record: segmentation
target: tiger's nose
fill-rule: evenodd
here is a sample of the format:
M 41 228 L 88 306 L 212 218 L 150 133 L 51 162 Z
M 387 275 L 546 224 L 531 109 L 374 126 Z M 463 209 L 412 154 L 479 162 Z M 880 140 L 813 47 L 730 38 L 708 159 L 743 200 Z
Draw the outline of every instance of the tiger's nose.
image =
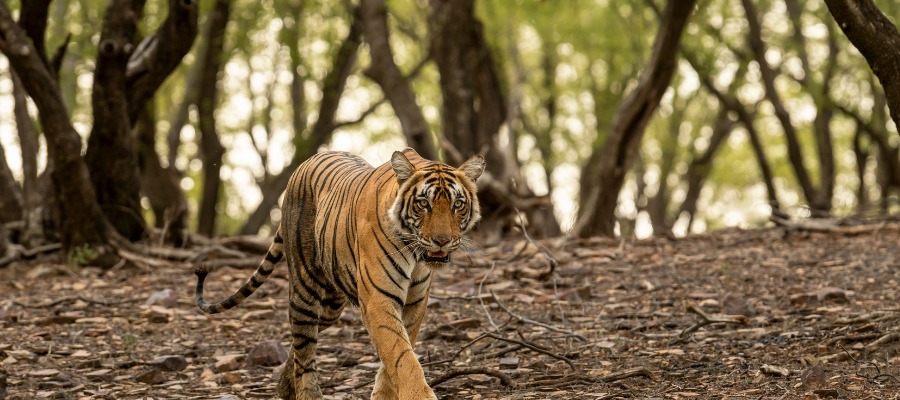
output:
M 450 242 L 450 239 L 448 238 L 433 238 L 432 241 L 439 246 L 443 246 Z

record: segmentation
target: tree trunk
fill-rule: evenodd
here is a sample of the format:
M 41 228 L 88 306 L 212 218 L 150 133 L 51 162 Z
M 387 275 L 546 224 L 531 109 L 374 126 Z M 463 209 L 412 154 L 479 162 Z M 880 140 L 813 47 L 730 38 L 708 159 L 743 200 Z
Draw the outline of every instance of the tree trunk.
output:
M 306 130 L 306 118 L 296 118 L 297 113 L 301 113 L 305 99 L 300 85 L 292 85 L 292 99 L 294 103 L 294 142 L 295 152 L 290 164 L 279 174 L 271 178 L 262 185 L 263 198 L 261 203 L 244 224 L 239 232 L 243 235 L 256 234 L 269 218 L 272 208 L 276 206 L 279 198 L 286 188 L 290 178 L 301 163 L 316 153 L 320 147 L 330 141 L 335 129 L 335 117 L 347 79 L 351 74 L 356 61 L 363 34 L 363 22 L 358 12 L 354 12 L 348 36 L 342 43 L 322 84 L 322 98 L 319 105 L 318 118 L 310 131 Z M 299 51 L 292 50 L 292 63 L 299 62 Z M 294 80 L 300 77 L 295 74 Z
M 22 193 L 18 183 L 14 178 L 6 160 L 5 151 L 0 144 L 0 190 L 3 194 L 0 198 L 0 224 L 9 222 L 22 220 L 23 214 L 23 208 Z
M 900 33 L 887 17 L 878 9 L 873 0 L 824 0 L 837 23 L 849 39 L 865 58 L 882 85 L 889 105 L 891 117 L 900 131 Z
M 69 254 L 76 248 L 89 247 L 96 256 L 91 263 L 102 266 L 111 266 L 119 260 L 108 242 L 109 226 L 96 200 L 87 167 L 81 156 L 81 139 L 70 122 L 54 76 L 39 56 L 29 37 L 14 21 L 5 3 L 0 2 L 0 33 L 4 39 L 0 41 L 0 49 L 8 58 L 12 68 L 16 70 L 27 92 L 33 100 L 39 111 L 41 125 L 44 131 L 50 156 L 55 166 L 52 177 L 58 200 L 61 225 L 59 230 L 64 250 Z
M 183 244 L 187 237 L 188 224 L 188 210 L 185 197 L 179 185 L 180 176 L 173 173 L 174 168 L 164 168 L 155 149 L 156 132 L 152 106 L 148 106 L 143 113 L 139 114 L 134 129 L 134 134 L 138 141 L 138 148 L 140 167 L 142 175 L 142 191 L 149 200 L 155 217 L 155 226 L 163 230 L 163 241 L 179 247 Z
M 217 89 L 218 75 L 225 61 L 224 44 L 226 26 L 229 19 L 231 4 L 230 0 L 217 0 L 210 16 L 209 30 L 206 34 L 208 45 L 201 60 L 202 64 L 199 86 L 198 101 L 199 126 L 201 143 L 200 147 L 203 160 L 203 170 L 204 176 L 202 201 L 199 212 L 198 233 L 211 237 L 215 234 L 218 198 L 221 184 L 220 174 L 224 149 L 219 140 L 215 122 L 215 112 L 217 105 Z
M 713 166 L 712 162 L 720 146 L 723 142 L 733 130 L 735 123 L 728 116 L 728 108 L 723 106 L 715 120 L 713 131 L 706 149 L 702 155 L 694 158 L 689 166 L 686 174 L 688 186 L 686 193 L 685 198 L 680 207 L 677 217 L 686 212 L 688 213 L 688 221 L 686 232 L 690 232 L 694 221 L 697 209 L 697 203 L 699 199 L 703 185 Z
M 138 23 L 145 0 L 111 0 L 106 11 L 97 57 L 92 96 L 93 124 L 85 157 L 99 204 L 110 223 L 127 239 L 134 241 L 142 237 L 145 225 L 140 204 L 140 178 L 135 141 L 131 133 L 131 122 L 128 115 L 128 96 L 126 80 L 126 69 Z
M 853 144 L 853 149 L 856 161 L 858 183 L 857 196 L 857 214 L 865 214 L 868 209 L 868 193 L 865 182 L 865 175 L 869 153 L 868 152 L 868 148 L 863 148 L 861 137 L 864 129 L 858 122 L 856 131 L 854 135 Z
M 615 212 L 621 187 L 638 151 L 646 126 L 657 108 L 669 84 L 677 66 L 677 58 L 681 34 L 686 23 L 694 8 L 695 0 L 674 1 L 669 1 L 662 16 L 649 63 L 643 72 L 637 86 L 620 104 L 607 137 L 601 149 L 594 151 L 583 170 L 581 187 L 591 189 L 582 193 L 582 207 L 577 227 L 581 230 L 577 234 L 582 237 L 600 236 L 614 236 L 616 218 Z
M 387 22 L 387 8 L 385 0 L 361 0 L 360 8 L 364 25 L 364 35 L 370 49 L 371 65 L 364 71 L 365 75 L 378 84 L 390 102 L 401 124 L 403 132 L 407 139 L 408 145 L 416 150 L 422 157 L 432 160 L 437 160 L 436 149 L 428 126 L 416 101 L 415 94 L 407 79 L 403 75 L 394 61 L 389 41 L 389 30 Z
M 39 148 L 38 134 L 27 108 L 27 96 L 21 81 L 15 71 L 10 70 L 13 85 L 14 111 L 22 158 L 23 181 L 22 185 L 23 217 L 25 224 L 23 231 L 21 243 L 29 247 L 33 247 L 43 244 L 42 213 L 43 208 L 38 185 L 37 162 L 37 156 Z

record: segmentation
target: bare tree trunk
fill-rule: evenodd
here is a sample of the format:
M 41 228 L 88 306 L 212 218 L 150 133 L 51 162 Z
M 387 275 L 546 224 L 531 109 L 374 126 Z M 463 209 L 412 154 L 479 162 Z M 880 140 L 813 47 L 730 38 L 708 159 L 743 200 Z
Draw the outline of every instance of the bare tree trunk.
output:
M 319 107 L 318 117 L 310 132 L 306 128 L 306 117 L 298 118 L 303 112 L 305 97 L 299 82 L 301 78 L 296 73 L 293 78 L 299 81 L 297 85 L 292 84 L 292 99 L 294 103 L 294 140 L 295 152 L 290 164 L 279 174 L 271 178 L 262 185 L 263 198 L 261 203 L 241 228 L 241 234 L 256 234 L 269 218 L 272 208 L 276 206 L 279 198 L 286 188 L 291 176 L 301 163 L 316 153 L 320 147 L 330 141 L 335 128 L 335 116 L 347 79 L 351 75 L 362 39 L 363 23 L 357 12 L 354 12 L 350 30 L 347 37 L 342 43 L 333 60 L 332 67 L 326 76 L 322 85 L 322 97 Z M 299 52 L 294 41 L 292 53 L 292 63 L 299 63 Z
M 878 9 L 873 0 L 825 0 L 831 13 L 843 31 L 856 48 L 861 52 L 884 88 L 891 116 L 896 125 L 900 128 L 900 33 L 890 20 Z
M 867 148 L 864 149 L 862 144 L 861 137 L 864 129 L 858 122 L 856 131 L 854 135 L 853 144 L 853 149 L 856 160 L 857 172 L 857 176 L 859 183 L 857 191 L 857 214 L 864 214 L 867 212 L 869 204 L 868 197 L 868 193 L 865 182 L 865 175 L 869 153 Z
M 607 137 L 601 149 L 594 151 L 583 170 L 581 188 L 591 188 L 590 192 L 582 192 L 581 197 L 591 202 L 583 201 L 579 219 L 584 220 L 576 225 L 581 231 L 575 233 L 582 237 L 598 236 L 613 236 L 616 220 L 615 211 L 620 191 L 626 175 L 632 164 L 639 147 L 647 124 L 653 115 L 675 72 L 682 31 L 694 8 L 695 0 L 674 1 L 669 1 L 662 16 L 649 63 L 643 72 L 637 86 L 620 104 Z
M 25 223 L 21 243 L 29 247 L 33 247 L 42 244 L 44 235 L 41 222 L 42 206 L 38 184 L 37 163 L 37 156 L 39 148 L 38 135 L 27 109 L 27 96 L 21 81 L 15 71 L 10 70 L 13 85 L 14 111 L 22 158 L 23 182 L 23 218 Z
M 712 162 L 720 146 L 723 142 L 733 130 L 735 123 L 728 116 L 728 108 L 723 106 L 719 112 L 714 123 L 713 131 L 706 149 L 703 154 L 694 158 L 689 166 L 686 174 L 687 178 L 688 188 L 683 202 L 676 217 L 686 212 L 688 213 L 688 223 L 686 231 L 690 232 L 694 221 L 697 209 L 697 203 L 699 199 L 703 185 L 712 168 Z
M 0 224 L 9 222 L 22 220 L 23 214 L 22 193 L 18 183 L 14 178 L 8 165 L 3 147 L 0 144 L 0 190 L 3 194 L 0 198 Z
M 179 184 L 180 176 L 173 174 L 174 168 L 164 168 L 155 149 L 156 128 L 153 109 L 149 104 L 144 112 L 138 115 L 134 130 L 134 135 L 138 141 L 138 148 L 140 168 L 142 175 L 142 191 L 149 200 L 155 217 L 155 227 L 163 229 L 163 241 L 180 247 L 187 238 L 188 225 L 188 210 L 186 200 Z
M 433 160 L 437 159 L 436 149 L 428 126 L 417 104 L 414 91 L 395 63 L 389 41 L 389 30 L 387 22 L 387 8 L 385 0 L 361 0 L 360 7 L 364 24 L 364 37 L 370 48 L 371 66 L 364 71 L 365 75 L 378 84 L 390 102 L 400 122 L 409 146 L 413 148 L 424 158 Z
M 217 89 L 218 75 L 225 61 L 224 44 L 225 31 L 230 14 L 231 0 L 217 0 L 210 16 L 212 20 L 209 25 L 209 30 L 206 34 L 208 45 L 201 60 L 202 64 L 199 86 L 198 103 L 199 125 L 204 172 L 203 195 L 199 212 L 198 233 L 211 237 L 215 234 L 217 214 L 216 208 L 221 184 L 220 173 L 224 149 L 219 140 L 214 115 L 217 105 L 218 90 Z
M 14 21 L 5 3 L 0 2 L 0 34 L 3 38 L 0 42 L 0 49 L 7 57 L 13 69 L 17 71 L 26 90 L 37 106 L 48 146 L 49 154 L 55 166 L 52 177 L 58 198 L 61 226 L 59 230 L 64 250 L 68 253 L 77 247 L 89 246 L 97 256 L 92 263 L 103 266 L 111 266 L 119 260 L 108 241 L 110 233 L 108 224 L 96 200 L 87 167 L 81 156 L 81 139 L 69 120 L 56 80 L 26 34 Z
M 126 69 L 138 22 L 145 0 L 111 0 L 106 11 L 97 57 L 92 96 L 93 126 L 89 139 L 85 159 L 91 172 L 91 179 L 99 203 L 108 220 L 124 236 L 134 242 L 142 237 L 145 225 L 140 204 L 140 178 L 135 141 L 131 133 L 131 122 L 128 116 L 128 99 L 126 79 Z

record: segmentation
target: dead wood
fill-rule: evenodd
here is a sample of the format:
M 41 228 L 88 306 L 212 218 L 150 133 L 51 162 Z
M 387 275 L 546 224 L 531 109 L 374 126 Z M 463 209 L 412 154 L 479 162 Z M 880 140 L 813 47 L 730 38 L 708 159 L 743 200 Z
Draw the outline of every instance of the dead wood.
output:
M 61 304 L 80 300 L 86 303 L 109 306 L 130 303 L 143 301 L 143 298 L 131 298 L 127 299 L 110 301 L 104 300 L 98 300 L 86 297 L 82 295 L 74 295 L 72 296 L 66 296 L 50 301 L 32 305 L 18 301 L 12 301 L 12 303 L 21 307 L 34 309 L 45 308 L 49 308 Z
M 683 330 L 679 336 L 683 339 L 683 338 L 704 326 L 717 323 L 726 323 L 746 325 L 746 316 L 741 315 L 737 316 L 732 315 L 717 317 L 710 316 L 697 306 L 694 304 L 689 304 L 687 309 L 701 317 L 701 321 L 699 321 L 693 325 Z
M 538 326 L 540 326 L 552 331 L 571 335 L 581 341 L 587 342 L 587 338 L 570 330 L 557 327 L 527 318 L 508 309 L 499 299 L 497 295 L 492 292 L 491 294 L 498 305 L 512 317 L 520 321 Z
M 567 383 L 574 383 L 580 381 L 595 383 L 601 382 L 608 383 L 636 376 L 644 376 L 654 381 L 659 380 L 659 377 L 645 367 L 637 367 L 615 372 L 602 376 L 594 376 L 583 374 L 575 374 L 556 379 L 538 381 L 529 383 L 524 386 L 529 387 L 550 387 Z
M 431 380 L 428 385 L 433 388 L 455 377 L 460 376 L 474 374 L 480 374 L 489 375 L 498 378 L 503 385 L 515 387 L 516 383 L 510 376 L 497 370 L 483 367 L 475 367 L 469 368 L 455 369 L 447 372 Z

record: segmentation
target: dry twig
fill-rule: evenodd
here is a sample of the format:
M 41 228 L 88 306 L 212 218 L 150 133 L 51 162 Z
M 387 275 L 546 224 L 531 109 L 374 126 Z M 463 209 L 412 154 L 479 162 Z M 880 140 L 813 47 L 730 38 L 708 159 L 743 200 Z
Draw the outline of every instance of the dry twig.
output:
M 113 301 L 97 300 L 86 297 L 82 295 L 74 295 L 70 296 L 65 296 L 52 301 L 31 305 L 13 300 L 12 303 L 24 308 L 30 308 L 34 309 L 41 308 L 47 308 L 55 306 L 62 303 L 80 300 L 86 303 L 96 304 L 109 306 L 141 301 L 141 298 L 133 298 Z
M 584 336 L 567 329 L 560 328 L 527 318 L 512 311 L 507 308 L 492 291 L 491 293 L 499 307 L 505 311 L 511 316 L 519 321 L 543 327 L 549 330 L 560 333 L 568 334 L 583 342 L 587 342 L 587 340 Z
M 689 312 L 690 311 L 700 316 L 701 320 L 681 332 L 680 336 L 682 339 L 688 335 L 696 331 L 700 328 L 707 325 L 718 323 L 729 323 L 746 325 L 746 317 L 742 315 L 738 316 L 732 316 L 712 317 L 694 304 L 691 304 L 687 307 Z
M 431 380 L 428 385 L 433 388 L 455 377 L 464 375 L 479 374 L 489 375 L 498 378 L 504 386 L 516 386 L 516 382 L 508 375 L 497 370 L 481 367 L 472 367 L 474 368 L 453 369 Z

